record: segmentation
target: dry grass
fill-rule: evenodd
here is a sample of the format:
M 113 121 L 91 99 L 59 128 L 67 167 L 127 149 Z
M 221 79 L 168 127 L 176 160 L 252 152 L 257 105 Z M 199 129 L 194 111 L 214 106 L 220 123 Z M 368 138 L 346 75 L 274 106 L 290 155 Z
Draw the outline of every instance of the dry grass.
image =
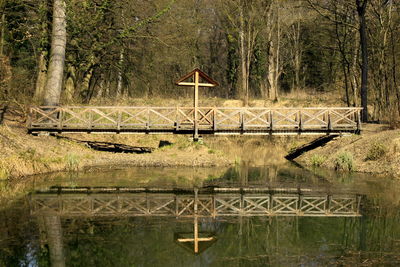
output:
M 388 174 L 397 176 L 400 175 L 400 130 L 387 130 L 383 129 L 381 125 L 365 125 L 362 135 L 355 135 L 348 137 L 343 137 L 333 141 L 324 146 L 304 154 L 298 160 L 304 164 L 308 165 L 312 165 L 312 158 L 316 155 L 326 158 L 323 167 L 334 168 L 338 166 L 339 155 L 351 155 L 351 160 L 347 158 L 344 161 L 341 157 L 341 161 L 350 164 L 356 170 L 362 172 Z
M 267 99 L 250 99 L 249 104 L 250 107 L 299 107 L 322 106 L 342 106 L 346 104 L 343 101 L 338 95 L 336 91 L 322 92 L 310 89 L 303 89 L 283 94 L 279 97 L 279 101 L 275 102 Z M 125 97 L 117 100 L 113 99 L 95 99 L 91 101 L 90 105 L 105 105 L 122 106 L 126 105 L 131 106 L 193 106 L 193 100 L 190 96 L 192 94 L 183 94 L 183 96 L 175 98 L 156 97 L 146 98 L 131 98 Z M 200 90 L 200 96 L 199 105 L 206 107 L 240 107 L 244 106 L 243 100 L 219 98 L 216 97 L 212 98 L 204 96 Z
M 202 145 L 190 142 L 188 136 L 164 135 L 98 135 L 78 134 L 72 135 L 73 138 L 81 140 L 101 141 L 128 144 L 134 146 L 152 147 L 156 149 L 152 154 L 126 154 L 94 151 L 81 144 L 63 139 L 58 139 L 51 136 L 32 136 L 27 134 L 23 126 L 13 122 L 7 121 L 5 125 L 0 126 L 0 148 L 2 152 L 0 155 L 0 179 L 6 179 L 10 177 L 17 177 L 41 173 L 66 170 L 78 170 L 88 166 L 99 165 L 114 165 L 121 164 L 135 166 L 216 166 L 220 165 L 225 166 L 230 164 L 229 160 L 224 154 L 217 150 L 209 154 L 210 148 L 206 145 Z M 173 143 L 171 146 L 157 149 L 161 139 Z

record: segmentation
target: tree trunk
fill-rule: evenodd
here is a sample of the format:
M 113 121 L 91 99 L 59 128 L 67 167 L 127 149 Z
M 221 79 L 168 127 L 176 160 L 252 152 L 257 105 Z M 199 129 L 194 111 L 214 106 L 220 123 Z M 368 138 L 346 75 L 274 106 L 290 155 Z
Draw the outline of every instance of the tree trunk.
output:
M 275 65 L 276 61 L 275 60 L 275 50 L 273 41 L 271 41 L 269 50 L 268 59 L 269 64 L 268 65 L 268 80 L 269 88 L 268 95 L 269 99 L 274 100 L 277 98 L 276 93 L 277 90 L 275 86 L 275 69 L 276 71 Z
M 277 9 L 277 30 L 276 49 L 276 55 L 275 62 L 276 60 L 275 67 L 275 80 L 274 80 L 275 96 L 274 101 L 278 101 L 278 88 L 280 73 L 280 33 L 281 27 L 280 29 L 279 13 L 279 9 Z
M 246 59 L 245 46 L 244 27 L 243 7 L 240 7 L 240 30 L 239 34 L 240 44 L 240 51 L 241 71 L 241 75 L 242 89 L 240 93 L 240 97 L 245 100 L 245 105 L 247 106 L 246 98 L 245 97 L 246 86 L 247 80 L 246 82 L 247 76 Z
M 346 102 L 347 106 L 350 106 L 349 88 L 348 75 L 348 68 L 346 68 L 346 65 L 344 61 L 342 64 L 342 68 L 344 76 L 345 92 L 346 98 Z
M 99 88 L 96 95 L 96 98 L 101 98 L 103 94 L 104 88 L 104 77 L 102 76 L 98 79 L 100 79 L 99 86 Z
M 278 101 L 278 88 L 280 72 L 279 59 L 280 48 L 279 48 L 279 33 L 277 37 L 278 39 L 278 40 L 274 40 L 270 41 L 270 46 L 268 56 L 268 77 L 269 91 L 268 95 L 270 99 L 274 101 Z
M 301 29 L 300 25 L 300 21 L 299 21 L 295 24 L 297 25 L 292 25 L 293 43 L 293 64 L 295 77 L 294 80 L 294 86 L 295 90 L 300 89 L 298 88 L 302 87 L 300 80 L 301 64 L 301 56 L 302 52 L 300 34 Z
M 362 116 L 362 121 L 367 123 L 368 119 L 368 50 L 367 35 L 366 15 L 365 17 L 368 1 L 369 0 L 360 1 L 362 0 L 356 0 L 358 16 L 359 16 L 359 32 L 360 36 L 361 56 L 362 60 L 361 69 L 361 106 L 363 107 Z
M 4 54 L 4 47 L 5 37 L 4 39 L 5 31 L 5 13 L 3 13 L 1 19 L 1 31 L 0 48 L 0 56 L 1 58 Z
M 67 78 L 65 84 L 65 97 L 68 102 L 72 101 L 75 93 L 75 87 L 76 89 L 75 83 L 76 85 L 76 80 L 75 67 L 71 65 L 69 65 L 68 68 L 68 73 Z
M 45 90 L 44 103 L 46 106 L 50 106 L 59 105 L 62 88 L 64 67 L 65 58 L 66 40 L 66 5 L 64 0 L 54 0 L 53 5 L 53 15 L 52 38 L 50 58 L 50 62 L 48 71 L 48 75 Z
M 360 42 L 359 42 L 356 37 L 356 42 L 354 45 L 353 50 L 353 54 L 351 69 L 352 76 L 351 81 L 353 93 L 353 106 L 357 107 L 359 102 L 358 99 L 358 91 L 357 89 L 359 84 L 357 72 L 357 63 L 359 55 L 359 46 Z
M 46 84 L 47 74 L 47 62 L 46 58 L 47 56 L 47 52 L 45 51 L 41 51 L 39 56 L 38 65 L 38 71 L 35 89 L 35 99 L 38 100 L 42 100 L 44 93 Z
M 121 49 L 120 54 L 120 56 L 118 65 L 118 69 L 117 86 L 117 98 L 121 97 L 122 93 L 122 84 L 123 80 L 122 73 L 124 58 L 124 49 Z
M 397 101 L 397 106 L 399 117 L 400 115 L 400 85 L 397 84 L 397 70 L 396 63 L 397 65 L 396 54 L 396 49 L 395 34 L 393 31 L 392 27 L 390 27 L 391 34 L 391 38 L 392 62 L 392 73 L 393 85 L 395 89 Z
M 93 69 L 94 69 L 93 65 L 90 65 L 86 71 L 84 75 L 83 79 L 80 85 L 79 90 L 81 94 L 82 95 L 83 95 L 85 100 L 87 101 L 89 97 L 90 93 L 90 84 L 93 74 Z
M 49 0 L 40 0 L 39 7 L 39 13 L 40 33 L 39 38 L 40 36 L 39 53 L 37 67 L 37 74 L 35 88 L 35 93 L 34 97 L 36 101 L 43 101 L 44 94 L 46 85 L 48 66 L 48 55 L 49 27 L 50 23 L 48 15 L 49 9 L 48 4 L 49 6 Z

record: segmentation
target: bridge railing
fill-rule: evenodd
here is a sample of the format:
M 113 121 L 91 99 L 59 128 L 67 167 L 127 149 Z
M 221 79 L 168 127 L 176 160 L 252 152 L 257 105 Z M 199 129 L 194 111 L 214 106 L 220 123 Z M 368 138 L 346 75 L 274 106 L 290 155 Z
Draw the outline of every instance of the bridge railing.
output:
M 46 130 L 71 131 L 75 130 L 100 131 L 143 131 L 160 130 L 169 131 L 192 130 L 194 126 L 194 107 L 124 107 L 102 106 L 97 107 L 71 106 L 49 107 L 30 107 L 28 123 L 28 130 Z M 361 129 L 360 116 L 361 108 L 343 108 L 339 107 L 325 108 L 279 108 L 245 107 L 238 108 L 226 107 L 201 107 L 197 109 L 199 130 L 215 131 L 269 131 L 280 130 L 305 131 L 309 130 L 326 131 L 355 131 Z

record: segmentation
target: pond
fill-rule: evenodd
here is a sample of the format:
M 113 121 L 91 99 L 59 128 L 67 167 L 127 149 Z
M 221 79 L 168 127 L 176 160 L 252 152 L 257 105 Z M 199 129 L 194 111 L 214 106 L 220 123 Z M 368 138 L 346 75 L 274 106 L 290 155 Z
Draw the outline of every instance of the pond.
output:
M 86 172 L 55 174 L 35 177 L 28 184 L 28 193 L 0 211 L 0 266 L 274 266 L 379 265 L 398 266 L 400 262 L 400 195 L 400 182 L 388 177 L 376 177 L 364 174 L 337 173 L 320 170 L 308 171 L 292 165 L 250 167 L 245 165 L 228 168 L 139 168 L 99 169 Z

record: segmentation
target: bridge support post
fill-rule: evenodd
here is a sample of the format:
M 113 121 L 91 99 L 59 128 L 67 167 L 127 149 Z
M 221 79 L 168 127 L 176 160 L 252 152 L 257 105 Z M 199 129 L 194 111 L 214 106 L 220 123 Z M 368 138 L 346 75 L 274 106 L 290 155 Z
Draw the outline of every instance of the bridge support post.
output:
M 298 134 L 300 135 L 303 130 L 303 118 L 301 110 L 300 110 L 298 115 L 299 117 L 299 123 Z
M 193 141 L 197 142 L 199 140 L 198 129 L 198 98 L 199 80 L 199 72 L 197 71 L 195 71 L 195 77 L 194 96 L 194 130 Z

